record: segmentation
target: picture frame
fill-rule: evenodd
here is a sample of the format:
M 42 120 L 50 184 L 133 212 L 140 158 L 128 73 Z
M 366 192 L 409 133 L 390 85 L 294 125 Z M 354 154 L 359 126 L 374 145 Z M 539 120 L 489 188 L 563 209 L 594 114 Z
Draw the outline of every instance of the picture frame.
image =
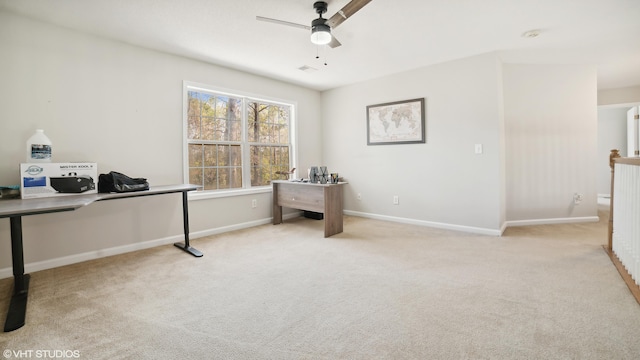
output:
M 417 98 L 408 100 L 398 101 L 366 106 L 367 116 L 367 145 L 411 144 L 426 142 L 425 115 L 425 98 Z

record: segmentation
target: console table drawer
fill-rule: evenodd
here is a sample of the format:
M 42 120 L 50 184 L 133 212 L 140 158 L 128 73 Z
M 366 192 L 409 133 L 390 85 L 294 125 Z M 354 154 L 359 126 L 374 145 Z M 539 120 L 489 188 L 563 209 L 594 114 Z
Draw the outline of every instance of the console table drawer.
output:
M 302 186 L 289 186 L 286 184 L 278 184 L 277 197 L 277 202 L 279 206 L 281 206 L 298 209 L 323 213 L 324 211 L 324 191 L 322 187 L 308 186 L 300 187 Z

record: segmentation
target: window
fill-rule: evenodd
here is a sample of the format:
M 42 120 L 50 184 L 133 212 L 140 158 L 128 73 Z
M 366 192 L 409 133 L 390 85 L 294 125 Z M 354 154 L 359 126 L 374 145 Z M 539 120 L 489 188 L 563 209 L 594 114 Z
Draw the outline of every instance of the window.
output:
M 268 186 L 275 179 L 286 179 L 286 175 L 277 174 L 289 170 L 292 166 L 292 147 L 291 134 L 294 106 L 290 104 L 217 91 L 203 86 L 196 86 L 185 83 L 185 181 L 192 184 L 201 185 L 204 190 L 229 190 Z
M 270 185 L 270 180 L 283 178 L 275 172 L 285 172 L 290 169 L 289 132 L 290 107 L 276 104 L 271 104 L 249 99 L 247 116 L 248 132 L 248 138 L 251 166 L 251 186 L 261 186 Z

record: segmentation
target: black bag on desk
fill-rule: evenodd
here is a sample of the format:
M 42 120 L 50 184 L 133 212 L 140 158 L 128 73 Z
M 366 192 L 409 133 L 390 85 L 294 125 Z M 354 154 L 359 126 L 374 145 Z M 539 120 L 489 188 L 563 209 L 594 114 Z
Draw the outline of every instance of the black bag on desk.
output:
M 149 189 L 149 184 L 145 178 L 131 178 L 118 172 L 112 171 L 107 174 L 99 174 L 98 191 L 100 193 L 104 193 L 115 192 L 119 193 L 128 192 L 141 191 Z

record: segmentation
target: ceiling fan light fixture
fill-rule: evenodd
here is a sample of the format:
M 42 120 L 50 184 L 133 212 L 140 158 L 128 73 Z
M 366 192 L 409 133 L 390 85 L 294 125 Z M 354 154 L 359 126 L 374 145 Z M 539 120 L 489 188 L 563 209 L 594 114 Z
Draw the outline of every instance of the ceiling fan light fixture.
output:
M 332 38 L 330 32 L 326 31 L 316 31 L 311 33 L 311 42 L 318 45 L 325 45 L 330 43 Z
M 330 43 L 332 39 L 332 36 L 330 31 L 330 27 L 323 23 L 321 24 L 313 24 L 312 28 L 311 37 L 311 42 L 318 45 L 325 45 Z

